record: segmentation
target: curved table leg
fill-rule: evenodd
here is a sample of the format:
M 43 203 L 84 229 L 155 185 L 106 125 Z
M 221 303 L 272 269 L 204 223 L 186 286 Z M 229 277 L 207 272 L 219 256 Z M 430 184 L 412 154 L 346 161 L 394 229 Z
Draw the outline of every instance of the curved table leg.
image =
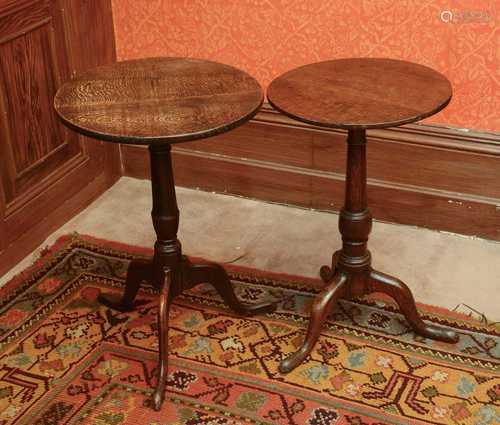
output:
M 400 280 L 387 274 L 372 270 L 371 272 L 368 286 L 369 292 L 382 292 L 392 297 L 397 303 L 402 313 L 410 324 L 414 331 L 425 337 L 451 343 L 455 343 L 460 339 L 456 332 L 434 325 L 425 323 L 420 317 L 417 311 L 415 302 L 412 293 L 406 284 Z
M 160 370 L 156 388 L 153 397 L 153 406 L 156 411 L 160 410 L 165 397 L 165 391 L 168 374 L 168 320 L 170 301 L 169 297 L 172 280 L 170 269 L 166 269 L 164 273 L 164 279 L 160 294 L 158 317 L 159 331 L 159 358 Z
M 295 352 L 281 362 L 278 369 L 282 373 L 287 373 L 291 371 L 304 361 L 306 357 L 310 354 L 319 337 L 323 325 L 332 309 L 335 302 L 340 298 L 344 296 L 347 289 L 347 277 L 344 273 L 339 273 L 334 276 L 332 283 L 316 296 L 312 306 L 310 319 L 306 336 L 302 346 Z
M 125 285 L 125 290 L 121 298 L 113 294 L 100 294 L 98 297 L 98 301 L 102 304 L 112 309 L 122 312 L 132 311 L 134 308 L 134 301 L 138 292 L 140 285 L 142 281 L 151 281 L 152 275 L 152 260 L 145 260 L 135 259 L 130 262 L 127 273 Z
M 200 283 L 211 283 L 229 307 L 236 312 L 242 315 L 253 315 L 273 312 L 276 308 L 276 303 L 267 302 L 259 303 L 252 305 L 247 305 L 241 302 L 235 294 L 233 286 L 224 268 L 218 264 L 213 263 L 205 264 L 191 264 L 186 262 L 185 278 L 190 287 L 194 286 Z

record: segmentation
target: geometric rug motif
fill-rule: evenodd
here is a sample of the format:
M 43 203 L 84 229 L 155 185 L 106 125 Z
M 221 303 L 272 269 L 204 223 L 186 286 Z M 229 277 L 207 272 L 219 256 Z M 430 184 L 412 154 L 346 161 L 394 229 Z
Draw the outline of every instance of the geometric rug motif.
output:
M 317 280 L 275 274 L 232 266 L 226 267 L 239 297 L 249 303 L 272 299 L 278 302 L 278 309 L 272 314 L 243 318 L 228 309 L 210 285 L 200 285 L 175 299 L 170 311 L 168 384 L 165 403 L 160 413 L 151 410 L 150 399 L 158 372 L 157 294 L 150 287 L 143 288 L 138 296 L 136 310 L 130 313 L 116 312 L 96 303 L 100 292 L 121 292 L 129 261 L 133 258 L 149 256 L 151 251 L 72 234 L 60 239 L 37 263 L 0 290 L 0 424 L 82 424 L 105 425 L 140 424 L 214 425 L 245 424 L 330 425 L 433 424 L 491 425 L 500 423 L 500 329 L 442 309 L 418 306 L 423 319 L 455 329 L 461 336 L 458 344 L 446 344 L 416 336 L 393 304 L 380 297 L 338 302 L 313 352 L 304 363 L 285 376 L 277 372 L 280 360 L 300 346 L 305 333 L 311 301 L 323 285 Z

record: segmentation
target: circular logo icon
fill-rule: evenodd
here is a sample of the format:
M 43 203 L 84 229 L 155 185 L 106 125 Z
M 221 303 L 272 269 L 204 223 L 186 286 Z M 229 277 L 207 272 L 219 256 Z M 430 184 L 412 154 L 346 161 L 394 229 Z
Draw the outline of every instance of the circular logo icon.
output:
M 448 10 L 445 10 L 441 12 L 440 17 L 443 22 L 448 23 L 452 22 L 453 18 L 453 14 L 452 12 Z

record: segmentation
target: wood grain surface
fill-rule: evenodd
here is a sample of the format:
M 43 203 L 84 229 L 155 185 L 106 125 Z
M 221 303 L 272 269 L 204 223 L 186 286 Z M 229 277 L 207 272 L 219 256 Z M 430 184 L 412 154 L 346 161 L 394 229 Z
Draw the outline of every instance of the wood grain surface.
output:
M 244 72 L 230 66 L 209 61 L 183 58 L 150 58 L 120 62 L 113 65 L 96 68 L 83 74 L 61 87 L 54 100 L 55 108 L 64 121 L 79 132 L 99 139 L 124 143 L 146 144 L 182 142 L 206 137 L 224 132 L 245 122 L 257 112 L 263 101 L 262 89 L 256 80 Z
M 405 61 L 377 58 L 355 58 L 326 61 L 307 65 L 292 70 L 275 79 L 268 88 L 267 96 L 273 107 L 292 118 L 315 125 L 351 129 L 382 128 L 414 122 L 437 113 L 449 103 L 452 95 L 451 84 L 443 75 L 425 66 Z

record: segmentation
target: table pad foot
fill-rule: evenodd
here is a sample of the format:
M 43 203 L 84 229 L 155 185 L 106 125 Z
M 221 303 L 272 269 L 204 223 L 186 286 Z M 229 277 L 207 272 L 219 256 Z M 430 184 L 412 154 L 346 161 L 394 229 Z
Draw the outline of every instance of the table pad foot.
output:
M 332 280 L 332 281 L 321 293 L 316 296 L 312 306 L 310 319 L 305 339 L 302 346 L 295 352 L 282 361 L 279 366 L 279 371 L 286 374 L 295 368 L 305 360 L 312 350 L 318 339 L 323 326 L 336 301 L 340 298 L 346 295 L 348 278 L 346 274 L 342 273 L 337 273 Z
M 458 334 L 451 330 L 446 329 L 436 325 L 428 324 L 422 320 L 418 313 L 414 298 L 408 286 L 401 280 L 386 274 L 373 270 L 371 270 L 368 286 L 368 292 L 381 292 L 387 294 L 395 300 L 406 319 L 414 331 L 424 337 L 450 343 L 454 343 L 458 342 L 459 338 Z

